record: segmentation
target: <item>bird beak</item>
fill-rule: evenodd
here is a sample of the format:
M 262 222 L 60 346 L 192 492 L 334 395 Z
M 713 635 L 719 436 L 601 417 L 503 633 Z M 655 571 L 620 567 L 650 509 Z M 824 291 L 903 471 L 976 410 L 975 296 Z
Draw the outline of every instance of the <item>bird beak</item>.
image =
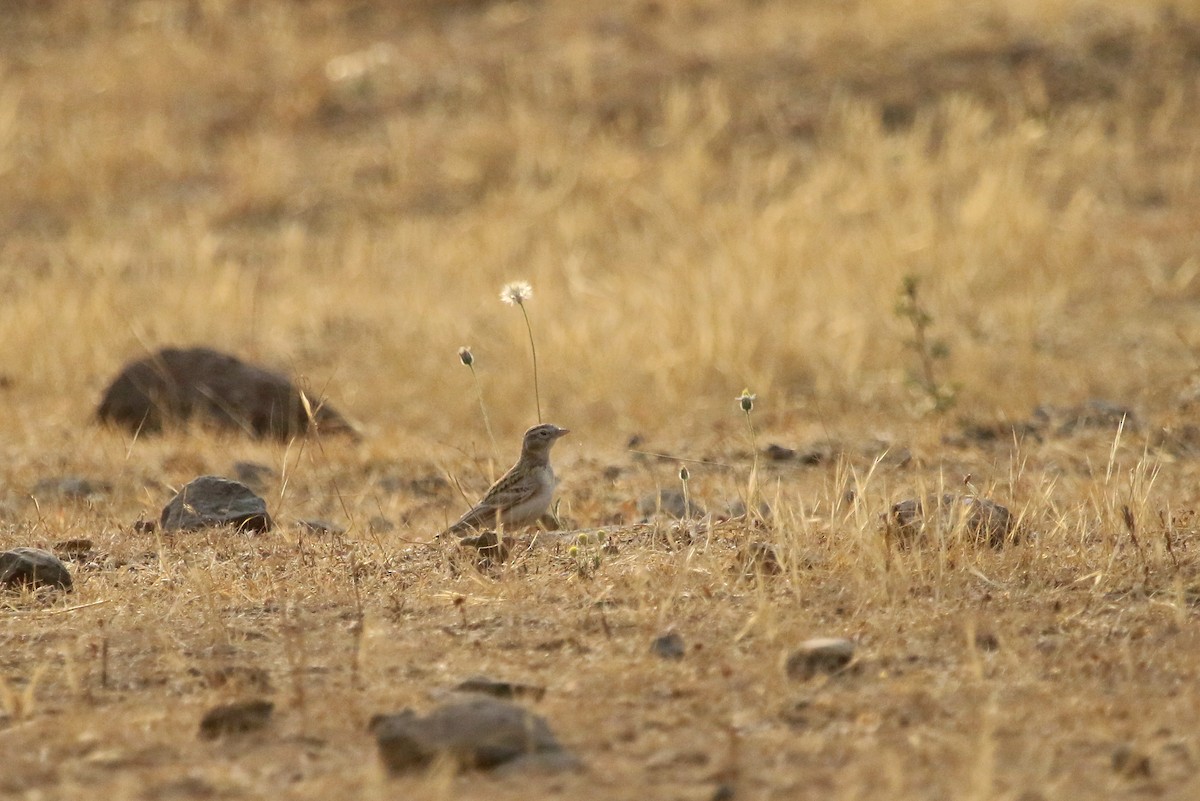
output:
M 556 439 L 570 433 L 570 429 L 559 428 L 556 433 Z

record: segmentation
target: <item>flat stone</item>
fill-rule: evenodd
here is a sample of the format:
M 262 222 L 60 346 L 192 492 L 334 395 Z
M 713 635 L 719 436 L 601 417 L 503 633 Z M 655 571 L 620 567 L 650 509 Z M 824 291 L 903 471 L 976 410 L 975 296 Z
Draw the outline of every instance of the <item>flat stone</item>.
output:
M 448 758 L 463 769 L 491 770 L 531 755 L 537 755 L 536 767 L 563 770 L 578 767 L 578 762 L 561 747 L 544 719 L 513 703 L 483 696 L 444 704 L 422 718 L 411 710 L 374 717 L 370 727 L 376 738 L 380 756 L 389 773 L 398 774 L 425 768 L 439 757 Z
M 273 525 L 264 501 L 245 485 L 235 481 L 215 476 L 202 476 L 185 485 L 162 511 L 160 523 L 163 531 L 186 531 L 229 526 L 245 531 L 269 531 Z
M 246 733 L 264 728 L 270 720 L 274 706 L 272 702 L 260 699 L 220 705 L 209 710 L 201 720 L 199 730 L 202 739 L 212 739 L 233 734 Z
M 234 356 L 204 347 L 163 349 L 147 357 L 126 364 L 105 391 L 96 413 L 99 420 L 118 425 L 136 434 L 157 433 L 170 424 L 181 424 L 196 417 L 222 428 L 247 433 L 253 436 L 286 439 L 307 433 L 309 426 L 309 416 L 297 387 L 285 376 L 245 362 Z M 321 434 L 356 433 L 354 427 L 334 409 L 317 398 L 309 398 L 309 405 Z
M 795 680 L 807 680 L 822 674 L 833 674 L 841 671 L 850 663 L 854 655 L 856 646 L 851 640 L 840 638 L 814 638 L 804 642 L 788 656 L 785 665 L 785 670 L 788 677 Z
M 70 591 L 74 585 L 69 571 L 63 562 L 53 554 L 46 550 L 24 547 L 18 547 L 0 553 L 0 585 L 15 588 L 23 587 L 34 588 L 41 586 L 54 587 Z

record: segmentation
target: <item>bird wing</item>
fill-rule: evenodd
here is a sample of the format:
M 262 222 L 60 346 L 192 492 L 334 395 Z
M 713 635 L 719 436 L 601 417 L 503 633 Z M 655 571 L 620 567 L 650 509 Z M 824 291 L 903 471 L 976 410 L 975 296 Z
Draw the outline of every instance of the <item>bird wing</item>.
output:
M 477 527 L 496 524 L 498 515 L 526 500 L 538 490 L 536 475 L 531 471 L 518 469 L 518 463 L 492 485 L 481 500 L 442 534 L 450 534 Z

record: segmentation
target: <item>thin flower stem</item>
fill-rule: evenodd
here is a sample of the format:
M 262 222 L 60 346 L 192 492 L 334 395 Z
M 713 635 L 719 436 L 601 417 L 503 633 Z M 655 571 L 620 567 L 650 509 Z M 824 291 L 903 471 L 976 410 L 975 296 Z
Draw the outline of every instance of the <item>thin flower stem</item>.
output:
M 759 453 L 758 453 L 756 432 L 752 420 L 751 411 L 744 411 L 749 434 L 751 449 L 752 447 L 752 470 L 748 487 L 748 494 L 746 507 L 748 512 L 754 506 L 754 496 L 756 489 L 759 464 Z
M 745 416 L 752 452 L 752 470 L 748 481 L 746 504 L 747 512 L 754 507 L 754 496 L 756 488 L 759 459 L 756 434 L 752 419 L 751 413 L 754 407 L 754 402 L 757 396 L 753 394 L 747 388 L 735 399 Z
M 535 393 L 535 401 L 537 412 L 537 419 L 539 424 L 543 422 L 540 401 L 540 392 L 538 366 L 536 351 L 531 323 L 527 312 L 523 303 L 518 303 L 525 320 L 530 343 L 533 362 L 533 373 Z
M 492 452 L 492 458 L 493 464 L 498 458 L 498 450 L 497 443 L 491 428 L 488 414 L 486 410 L 481 384 L 472 364 L 467 365 L 471 371 L 474 383 L 477 393 L 477 397 L 486 430 L 491 444 Z

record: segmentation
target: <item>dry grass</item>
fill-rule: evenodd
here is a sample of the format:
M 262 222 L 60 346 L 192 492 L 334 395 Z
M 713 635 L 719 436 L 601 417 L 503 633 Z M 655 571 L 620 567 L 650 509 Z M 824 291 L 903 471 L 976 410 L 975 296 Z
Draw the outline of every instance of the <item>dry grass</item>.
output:
M 0 546 L 91 538 L 97 552 L 66 599 L 9 596 L 0 610 L 0 795 L 31 798 L 394 797 L 708 798 L 724 782 L 741 798 L 1060 799 L 1199 795 L 1196 507 L 1200 474 L 1188 390 L 1200 364 L 1195 308 L 1200 291 L 1200 18 L 1188 2 L 831 2 L 401 3 L 7 2 L 0 39 L 0 292 L 4 415 Z M 747 493 L 753 448 L 733 400 L 744 386 L 757 393 L 755 447 L 837 439 L 847 454 L 815 466 L 760 461 L 757 489 L 775 511 L 767 525 L 625 532 L 599 563 L 551 545 L 487 575 L 427 540 L 464 507 L 447 475 L 474 493 L 507 461 L 534 413 L 524 323 L 496 294 L 512 278 L 530 279 L 546 416 L 575 432 L 557 448 L 564 516 L 581 528 L 632 520 L 640 493 L 678 486 L 678 462 L 629 453 L 626 442 L 692 459 L 689 492 L 710 509 Z M 210 344 L 292 372 L 365 425 L 363 442 L 253 443 L 196 430 L 136 442 L 88 422 L 101 387 L 123 361 L 164 344 Z M 443 773 L 389 781 L 378 767 L 365 722 L 481 672 L 547 686 L 538 709 L 590 768 L 583 776 L 505 780 Z M 277 469 L 267 499 L 281 529 L 257 539 L 224 532 L 166 538 L 133 530 L 134 520 L 156 517 L 172 487 L 248 458 Z M 1033 537 L 996 553 L 956 544 L 890 551 L 877 519 L 895 499 L 963 485 L 1011 506 Z M 953 414 L 927 418 L 905 376 L 916 366 L 893 306 L 911 273 L 951 355 L 937 366 L 959 391 Z M 1135 407 L 1142 425 L 986 439 L 978 429 L 1095 396 Z M 215 703 L 256 693 L 274 698 L 278 717 L 267 734 L 230 743 L 197 740 L 198 718 Z M 781 660 L 802 638 L 847 635 L 859 642 L 860 670 L 828 681 L 789 682 Z M 767 580 L 738 580 L 737 551 L 749 540 L 772 542 L 785 571 Z M 40 478 L 80 474 L 109 486 L 88 502 L 29 495 Z M 469 374 L 454 353 L 470 343 L 502 453 L 491 454 Z M 690 645 L 679 664 L 650 655 L 649 640 L 673 626 Z M 1124 746 L 1149 757 L 1148 772 L 1114 770 L 1113 752 Z M 349 527 L 344 536 L 306 534 L 295 521 L 320 516 Z

